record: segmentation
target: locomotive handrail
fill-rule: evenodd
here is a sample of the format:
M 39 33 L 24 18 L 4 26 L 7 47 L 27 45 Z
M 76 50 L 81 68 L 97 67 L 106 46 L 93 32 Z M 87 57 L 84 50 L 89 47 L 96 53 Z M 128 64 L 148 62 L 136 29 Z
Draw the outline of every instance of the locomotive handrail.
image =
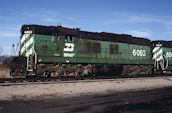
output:
M 166 55 L 163 56 L 166 58 L 166 65 L 165 69 L 169 68 L 168 67 L 168 57 L 167 59 Z

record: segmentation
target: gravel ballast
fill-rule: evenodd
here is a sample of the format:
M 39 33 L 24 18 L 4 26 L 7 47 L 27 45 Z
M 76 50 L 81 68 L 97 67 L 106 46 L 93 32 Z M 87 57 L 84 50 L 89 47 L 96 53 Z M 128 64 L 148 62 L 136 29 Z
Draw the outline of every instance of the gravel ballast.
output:
M 16 85 L 12 85 L 0 86 L 0 100 L 5 100 L 24 99 L 31 99 L 43 97 L 46 98 L 52 98 L 56 97 L 59 98 L 63 98 L 70 97 L 87 95 L 98 94 L 106 94 L 114 92 L 120 92 L 139 91 L 148 90 L 152 89 L 156 89 L 166 87 L 171 87 L 172 85 L 172 79 L 171 75 L 166 77 L 158 77 L 132 78 L 127 78 L 119 79 L 111 80 L 113 79 L 103 80 L 92 80 L 94 81 L 89 80 L 85 80 L 68 82 L 60 82 L 45 84 L 26 84 L 22 85 L 20 84 Z

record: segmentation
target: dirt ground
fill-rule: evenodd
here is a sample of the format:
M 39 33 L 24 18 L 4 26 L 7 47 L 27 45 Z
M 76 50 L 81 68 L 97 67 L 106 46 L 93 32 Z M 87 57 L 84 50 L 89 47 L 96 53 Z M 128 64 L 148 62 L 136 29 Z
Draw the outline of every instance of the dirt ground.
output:
M 90 80 L 70 81 L 62 81 L 58 81 L 53 83 L 43 84 L 31 84 L 33 83 L 22 85 L 18 84 L 14 85 L 8 85 L 8 83 L 5 85 L 0 85 L 0 100 L 6 100 L 23 99 L 25 100 L 32 99 L 40 97 L 49 98 L 55 97 L 60 98 L 72 97 L 89 95 L 98 94 L 108 94 L 112 92 L 119 92 L 138 91 L 142 90 L 141 91 L 166 87 L 168 87 L 172 86 L 172 76 L 168 76 L 164 77 L 158 77 L 132 78 L 113 79 L 103 80 Z
M 64 81 L 45 84 L 39 83 L 41 84 L 33 84 L 31 83 L 23 85 L 20 84 L 10 85 L 7 83 L 0 84 L 0 113 L 171 113 L 172 109 L 172 76 L 167 76 L 163 77 L 129 78 L 118 79 L 98 80 L 91 80 L 69 81 Z
M 4 100 L 0 102 L 0 113 L 171 113 L 172 109 L 172 87 L 155 89 L 140 91 L 118 92 L 113 92 L 106 94 L 97 94 L 81 96 L 74 97 L 60 98 L 55 97 L 47 99 L 42 97 L 29 100 L 22 100 L 18 99 L 9 101 Z
M 10 78 L 10 69 L 8 68 L 4 68 L 0 67 L 0 78 Z

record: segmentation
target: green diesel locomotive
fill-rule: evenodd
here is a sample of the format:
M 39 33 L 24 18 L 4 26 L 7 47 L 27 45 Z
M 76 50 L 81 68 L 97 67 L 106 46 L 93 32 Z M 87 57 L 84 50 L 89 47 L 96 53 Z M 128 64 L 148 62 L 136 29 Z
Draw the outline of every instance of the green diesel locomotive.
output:
M 74 76 L 97 75 L 105 75 L 128 74 L 151 74 L 155 66 L 157 70 L 166 70 L 171 63 L 171 57 L 166 58 L 164 55 L 162 59 L 166 59 L 162 62 L 158 62 L 161 60 L 152 59 L 152 49 L 157 47 L 153 47 L 151 42 L 149 39 L 134 37 L 130 35 L 122 34 L 117 34 L 102 32 L 92 32 L 82 31 L 77 28 L 67 28 L 60 26 L 55 27 L 55 26 L 28 25 L 27 25 L 23 25 L 21 29 L 20 48 L 19 57 L 15 57 L 11 64 L 11 75 L 16 76 L 30 76 L 34 75 L 49 76 Z M 168 56 L 172 54 L 171 48 L 165 50 L 168 52 Z

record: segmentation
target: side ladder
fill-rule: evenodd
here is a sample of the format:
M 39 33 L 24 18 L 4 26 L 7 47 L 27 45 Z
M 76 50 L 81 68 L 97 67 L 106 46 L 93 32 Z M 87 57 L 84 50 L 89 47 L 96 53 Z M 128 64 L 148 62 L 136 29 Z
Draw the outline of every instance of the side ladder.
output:
M 27 59 L 27 71 L 29 72 L 33 72 L 34 68 L 34 57 L 32 56 L 28 56 Z

